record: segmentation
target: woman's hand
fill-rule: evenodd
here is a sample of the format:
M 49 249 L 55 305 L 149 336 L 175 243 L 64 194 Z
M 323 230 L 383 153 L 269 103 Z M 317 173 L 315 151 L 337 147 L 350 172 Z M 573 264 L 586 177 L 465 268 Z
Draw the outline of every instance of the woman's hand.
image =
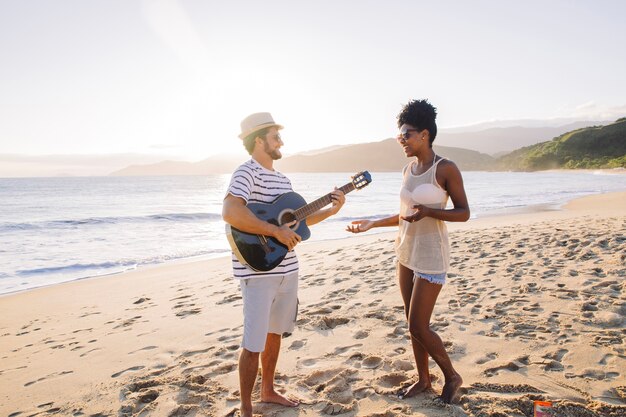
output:
M 420 220 L 425 217 L 428 217 L 430 214 L 430 208 L 426 206 L 419 204 L 413 206 L 413 207 L 416 211 L 411 215 L 407 216 L 401 216 L 400 218 L 410 223 L 412 223 Z
M 352 221 L 350 225 L 346 227 L 346 231 L 348 231 L 352 233 L 359 233 L 364 232 L 371 229 L 374 225 L 374 221 L 368 220 L 355 220 L 357 221 Z

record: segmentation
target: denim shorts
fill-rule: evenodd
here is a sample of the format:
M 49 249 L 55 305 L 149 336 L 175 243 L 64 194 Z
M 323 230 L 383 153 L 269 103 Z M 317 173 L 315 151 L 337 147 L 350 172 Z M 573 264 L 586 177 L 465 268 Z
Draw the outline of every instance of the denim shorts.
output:
M 447 273 L 433 274 L 427 274 L 415 271 L 414 274 L 413 282 L 415 282 L 415 280 L 419 278 L 424 279 L 431 283 L 441 285 L 443 286 L 446 282 L 446 277 Z

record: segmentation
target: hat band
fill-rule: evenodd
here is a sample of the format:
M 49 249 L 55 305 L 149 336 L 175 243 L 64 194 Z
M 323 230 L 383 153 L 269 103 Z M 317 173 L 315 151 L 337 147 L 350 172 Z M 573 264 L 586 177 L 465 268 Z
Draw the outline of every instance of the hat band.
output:
M 250 129 L 246 132 L 241 133 L 238 138 L 244 139 L 248 136 L 256 132 L 265 128 L 276 126 L 279 130 L 283 128 L 284 127 L 280 125 L 273 122 L 269 122 L 264 124 L 258 125 L 253 128 Z

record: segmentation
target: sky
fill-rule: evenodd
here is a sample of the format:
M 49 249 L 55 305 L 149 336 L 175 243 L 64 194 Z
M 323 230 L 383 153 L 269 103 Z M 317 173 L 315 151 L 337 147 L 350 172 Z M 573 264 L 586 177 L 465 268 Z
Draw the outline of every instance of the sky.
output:
M 16 168 L 25 161 L 36 163 L 51 156 L 62 166 L 62 155 L 85 160 L 87 166 L 92 156 L 142 161 L 169 159 L 198 161 L 219 153 L 246 153 L 237 137 L 241 120 L 250 113 L 268 111 L 283 125 L 284 154 L 336 145 L 376 141 L 396 135 L 396 115 L 409 99 L 428 98 L 438 109 L 439 128 L 463 126 L 494 120 L 541 119 L 612 120 L 626 115 L 626 59 L 623 49 L 626 39 L 626 2 L 618 0 L 485 1 L 402 1 L 336 0 L 304 1 L 131 0 L 0 0 L 0 155 L 9 155 Z

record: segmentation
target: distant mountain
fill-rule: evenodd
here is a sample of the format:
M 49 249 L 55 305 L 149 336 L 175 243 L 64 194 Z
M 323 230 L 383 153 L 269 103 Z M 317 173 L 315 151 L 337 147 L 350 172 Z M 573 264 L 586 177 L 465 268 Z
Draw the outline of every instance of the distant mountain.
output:
M 165 159 L 166 155 L 152 155 L 132 153 L 119 154 L 63 154 L 41 155 L 7 154 L 0 154 L 0 177 L 51 177 L 74 176 L 97 176 L 108 175 L 114 170 L 130 164 L 150 164 Z
M 382 141 L 348 146 L 314 155 L 296 155 L 284 158 L 275 162 L 277 169 L 283 172 L 354 172 L 365 170 L 377 172 L 398 171 L 409 162 L 402 149 L 393 137 Z M 453 160 L 463 170 L 487 170 L 491 168 L 495 160 L 491 156 L 471 150 L 440 146 L 434 146 L 435 153 Z
M 165 161 L 152 164 L 142 165 L 132 165 L 122 169 L 112 172 L 110 176 L 148 176 L 171 175 L 202 175 L 213 174 L 230 173 L 247 158 L 245 156 L 223 155 L 215 155 L 199 162 Z
M 145 165 L 132 165 L 120 170 L 115 171 L 110 174 L 112 176 L 149 176 L 172 175 L 198 175 L 199 173 L 195 164 L 190 162 L 178 161 L 164 161 Z
M 398 171 L 409 162 L 394 137 L 383 141 L 353 145 L 347 145 L 320 152 L 312 152 L 285 157 L 275 163 L 276 168 L 283 172 L 354 172 L 365 170 L 381 172 L 388 171 Z M 235 157 L 231 156 L 227 157 L 222 155 L 208 158 L 197 163 L 168 161 L 147 165 L 135 165 L 110 173 L 114 176 L 169 175 L 200 175 L 226 173 L 230 173 L 240 164 L 246 160 L 247 156 Z M 439 146 L 434 146 L 435 152 L 456 162 L 460 169 L 467 170 L 488 170 L 493 166 L 495 159 L 488 155 L 470 150 Z
M 316 149 L 307 151 L 299 152 L 293 155 L 305 155 L 307 156 L 310 155 L 314 155 L 342 148 L 348 146 L 352 146 L 350 145 L 335 145 L 324 148 Z
M 476 123 L 474 124 L 449 128 L 442 128 L 441 131 L 445 131 L 451 133 L 474 132 L 495 128 L 521 127 L 528 128 L 553 128 L 567 126 L 573 126 L 572 129 L 595 125 L 603 125 L 611 123 L 614 119 L 608 119 L 601 121 L 587 121 L 574 118 L 555 118 L 551 119 L 524 119 L 498 120 Z
M 589 125 L 595 122 L 576 122 L 556 127 L 500 127 L 464 132 L 453 129 L 442 129 L 436 138 L 434 148 L 436 152 L 453 160 L 463 170 L 524 169 L 516 162 L 502 162 L 516 159 L 505 159 L 510 151 L 544 142 Z M 408 162 L 394 138 L 381 141 L 350 145 L 340 145 L 301 153 L 285 157 L 276 163 L 276 167 L 283 172 L 328 172 L 347 171 L 354 172 L 365 169 L 372 171 L 397 171 Z M 110 175 L 201 175 L 231 172 L 248 157 L 243 154 L 239 156 L 221 155 L 211 157 L 199 162 L 184 162 L 166 161 L 148 165 L 134 165 L 114 172 Z M 529 126 L 542 121 L 521 121 Z M 495 156 L 499 156 L 501 162 L 497 164 Z M 596 122 L 603 124 L 607 122 Z
M 626 118 L 622 118 L 612 124 L 604 126 L 589 127 L 568 132 L 552 140 L 520 149 L 498 158 L 496 167 L 500 169 L 528 171 L 563 168 L 571 169 L 578 168 L 607 168 L 626 167 Z
M 477 130 L 473 130 L 471 126 L 462 128 L 448 129 L 441 129 L 435 141 L 440 145 L 474 150 L 494 156 L 506 152 L 510 152 L 519 148 L 550 140 L 567 132 L 584 127 L 607 124 L 609 122 L 575 122 L 555 127 L 526 127 L 522 126 L 500 127 L 495 127 Z M 531 124 L 529 120 L 524 122 Z

